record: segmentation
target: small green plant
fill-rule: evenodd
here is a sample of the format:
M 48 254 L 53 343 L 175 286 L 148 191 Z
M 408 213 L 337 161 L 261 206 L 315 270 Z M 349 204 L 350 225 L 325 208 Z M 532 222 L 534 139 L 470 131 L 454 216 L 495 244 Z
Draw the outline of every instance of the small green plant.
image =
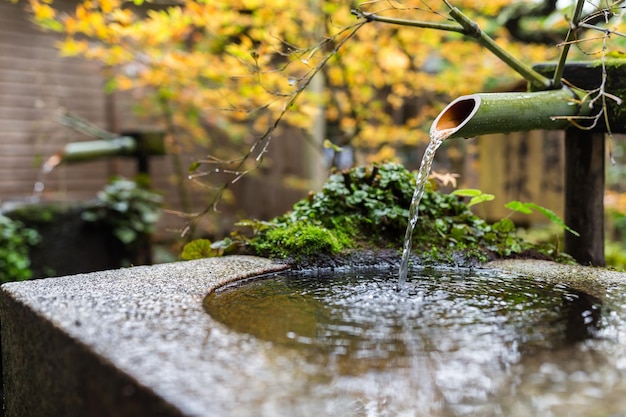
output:
M 180 257 L 184 260 L 189 260 L 198 259 L 217 256 L 217 251 L 211 247 L 211 241 L 207 239 L 195 239 L 184 246 Z
M 534 203 L 523 203 L 519 201 L 513 200 L 505 205 L 505 207 L 511 210 L 525 214 L 531 214 L 533 210 L 537 210 L 552 222 L 567 231 L 575 235 L 575 236 L 579 236 L 579 233 L 567 226 L 561 218 L 552 211 L 544 207 L 538 205 Z
M 468 207 L 488 201 L 494 200 L 495 196 L 492 194 L 484 193 L 480 190 L 476 189 L 456 189 L 451 194 L 461 197 L 469 197 L 470 201 L 467 204 Z
M 29 247 L 36 245 L 40 240 L 40 236 L 37 231 L 25 227 L 20 221 L 14 220 L 0 214 L 0 282 L 19 281 L 31 278 L 32 272 L 30 268 Z
M 82 213 L 82 218 L 87 221 L 102 221 L 111 226 L 114 234 L 121 242 L 127 245 L 133 243 L 141 236 L 152 233 L 160 215 L 162 199 L 161 195 L 142 186 L 136 182 L 124 178 L 116 177 L 98 193 L 98 204 Z
M 184 247 L 180 257 L 184 260 L 190 260 L 210 257 L 221 256 L 226 252 L 233 248 L 235 244 L 231 238 L 226 238 L 216 242 L 212 242 L 207 239 L 196 239 L 188 243 Z
M 291 212 L 278 218 L 273 222 L 287 224 L 303 221 L 316 222 L 330 229 L 343 229 L 349 235 L 379 236 L 381 241 L 394 240 L 405 231 L 408 220 L 409 208 L 415 185 L 414 175 L 399 164 L 391 163 L 384 163 L 358 167 L 331 175 L 320 192 L 312 194 L 295 204 Z

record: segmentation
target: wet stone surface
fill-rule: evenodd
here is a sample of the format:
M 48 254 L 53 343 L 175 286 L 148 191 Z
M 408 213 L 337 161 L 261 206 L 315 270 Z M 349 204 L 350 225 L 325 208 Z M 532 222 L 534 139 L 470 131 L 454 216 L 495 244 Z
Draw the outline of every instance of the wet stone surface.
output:
M 295 309 L 290 323 L 303 323 L 292 329 L 276 322 L 261 333 L 262 313 L 257 308 L 252 329 L 238 328 L 224 319 L 209 315 L 202 304 L 209 291 L 238 279 L 263 274 L 283 274 L 284 265 L 254 257 L 229 257 L 109 271 L 3 285 L 1 293 L 3 340 L 10 320 L 22 307 L 33 312 L 28 322 L 18 323 L 24 329 L 38 321 L 67 335 L 69 341 L 91 352 L 98 367 L 112 367 L 136 382 L 133 389 L 154 393 L 178 411 L 171 416 L 303 416 L 326 415 L 357 416 L 593 416 L 620 415 L 626 408 L 626 324 L 626 288 L 624 274 L 594 275 L 593 268 L 564 270 L 553 264 L 542 264 L 546 272 L 552 265 L 557 273 L 540 279 L 541 268 L 514 272 L 494 274 L 477 268 L 478 276 L 473 278 L 460 268 L 440 277 L 428 271 L 428 278 L 409 278 L 405 292 L 393 289 L 396 266 L 386 268 L 382 279 L 341 284 L 330 292 L 322 287 L 310 291 L 314 298 L 302 304 L 301 296 L 282 295 Z M 47 343 L 32 336 L 20 359 L 27 362 L 34 345 Z M 296 280 L 290 278 L 278 288 L 303 291 Z M 66 383 L 57 374 L 48 376 L 58 385 Z M 316 318 L 314 327 L 304 317 L 312 313 Z M 359 275 L 371 268 L 350 268 Z M 322 347 L 311 349 L 314 341 L 322 341 Z M 363 317 L 363 328 L 353 323 Z M 60 359 L 64 351 L 53 352 Z

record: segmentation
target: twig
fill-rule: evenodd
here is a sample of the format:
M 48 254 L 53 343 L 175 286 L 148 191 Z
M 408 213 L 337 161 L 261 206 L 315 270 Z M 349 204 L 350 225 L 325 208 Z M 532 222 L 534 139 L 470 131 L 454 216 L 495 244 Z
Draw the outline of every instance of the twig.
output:
M 603 28 L 585 23 L 580 23 L 579 27 L 598 31 L 603 32 L 607 35 L 616 35 L 622 37 L 626 37 L 626 33 L 616 31 L 616 30 L 611 29 L 607 28 Z
M 66 112 L 57 116 L 57 121 L 65 126 L 73 129 L 88 136 L 103 140 L 112 140 L 117 138 L 120 136 L 100 128 L 83 118 L 69 112 Z

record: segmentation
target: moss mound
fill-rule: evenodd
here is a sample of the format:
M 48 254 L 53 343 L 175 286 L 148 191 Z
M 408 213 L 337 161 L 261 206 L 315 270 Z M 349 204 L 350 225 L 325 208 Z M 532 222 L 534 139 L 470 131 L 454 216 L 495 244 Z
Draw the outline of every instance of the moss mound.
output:
M 356 253 L 372 253 L 400 252 L 408 222 L 409 208 L 415 186 L 415 175 L 399 164 L 384 163 L 359 167 L 332 174 L 321 190 L 296 203 L 291 211 L 268 222 L 247 220 L 237 224 L 244 229 L 232 233 L 230 238 L 214 243 L 213 247 L 222 249 L 220 253 L 249 253 L 263 256 L 293 260 L 302 263 L 332 257 L 354 257 Z M 437 263 L 464 264 L 514 256 L 528 256 L 553 259 L 557 251 L 550 247 L 536 247 L 517 236 L 514 224 L 508 218 L 491 224 L 473 214 L 460 197 L 435 191 L 433 184 L 428 185 L 419 207 L 419 218 L 413 236 L 414 253 L 421 263 Z

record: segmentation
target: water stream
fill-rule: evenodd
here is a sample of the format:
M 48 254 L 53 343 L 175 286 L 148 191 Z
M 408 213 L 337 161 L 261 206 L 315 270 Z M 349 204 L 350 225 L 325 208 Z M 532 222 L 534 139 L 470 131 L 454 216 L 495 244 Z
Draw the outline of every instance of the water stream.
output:
M 33 188 L 33 192 L 30 199 L 30 202 L 35 204 L 40 202 L 43 192 L 45 188 L 45 180 L 46 176 L 52 172 L 56 166 L 58 166 L 62 161 L 63 155 L 60 153 L 55 153 L 46 160 L 42 166 L 40 170 L 36 181 Z
M 401 288 L 405 285 L 407 277 L 412 244 L 412 236 L 419 217 L 419 205 L 425 189 L 425 186 L 429 176 L 436 151 L 447 137 L 453 133 L 455 129 L 436 130 L 431 128 L 430 141 L 424 153 L 417 176 L 415 189 L 409 211 L 409 222 L 406 230 L 402 255 L 399 273 L 398 287 Z

